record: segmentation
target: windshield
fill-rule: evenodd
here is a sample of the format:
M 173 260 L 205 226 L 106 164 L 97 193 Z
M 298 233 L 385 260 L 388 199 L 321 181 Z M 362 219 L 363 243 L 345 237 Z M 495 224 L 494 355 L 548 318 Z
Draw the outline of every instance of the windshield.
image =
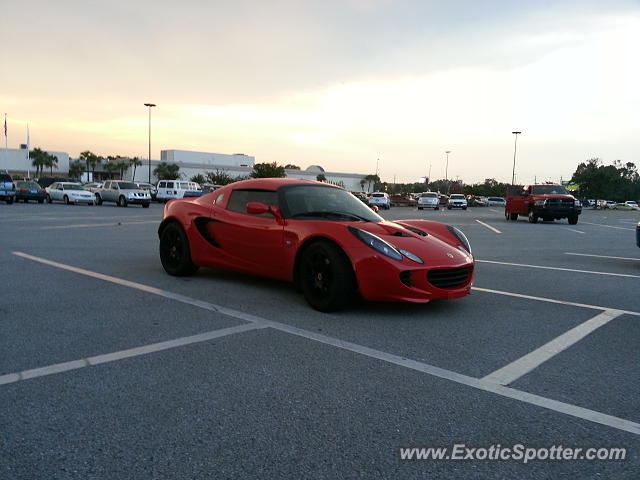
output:
M 537 185 L 532 187 L 532 194 L 568 194 L 568 193 L 565 187 L 560 185 Z
M 39 189 L 40 187 L 40 185 L 35 182 L 31 181 L 24 181 L 20 182 L 16 182 L 16 186 L 20 188 L 35 188 Z
M 138 185 L 136 183 L 130 182 L 118 182 L 118 185 L 120 189 L 139 189 Z
M 422 196 L 420 197 L 425 198 L 436 198 L 437 196 L 437 194 L 433 193 L 424 193 L 420 195 Z
M 282 213 L 285 218 L 353 221 L 366 221 L 379 222 L 384 220 L 349 192 L 338 188 L 310 185 L 301 185 L 282 189 Z
M 63 184 L 63 189 L 66 190 L 84 190 L 84 187 L 80 185 L 76 184 Z
M 460 194 L 453 194 L 449 197 L 452 199 L 464 199 L 464 195 Z

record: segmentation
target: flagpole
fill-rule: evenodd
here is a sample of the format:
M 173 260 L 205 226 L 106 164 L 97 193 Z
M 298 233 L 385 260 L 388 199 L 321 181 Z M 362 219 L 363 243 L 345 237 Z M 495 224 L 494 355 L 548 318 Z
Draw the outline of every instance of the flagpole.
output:
M 5 145 L 5 160 L 8 164 L 8 151 L 7 132 L 7 113 L 5 113 L 4 124 Z M 5 167 L 6 169 L 6 164 Z
M 30 140 L 29 129 L 29 125 L 27 122 L 27 168 L 28 178 L 30 178 Z

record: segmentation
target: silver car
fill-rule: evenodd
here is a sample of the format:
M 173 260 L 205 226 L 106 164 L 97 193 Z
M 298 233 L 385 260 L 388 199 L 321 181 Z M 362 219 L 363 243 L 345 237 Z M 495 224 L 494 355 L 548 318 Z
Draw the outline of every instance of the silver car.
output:
M 104 202 L 112 202 L 121 207 L 127 207 L 128 204 L 140 204 L 144 208 L 149 208 L 151 201 L 151 196 L 149 192 L 141 189 L 136 183 L 127 181 L 117 180 L 106 180 L 102 187 L 96 190 L 95 195 L 96 202 L 99 206 Z
M 438 193 L 434 192 L 425 192 L 420 194 L 418 198 L 417 205 L 419 211 L 425 208 L 432 208 L 435 210 L 439 210 L 439 197 Z

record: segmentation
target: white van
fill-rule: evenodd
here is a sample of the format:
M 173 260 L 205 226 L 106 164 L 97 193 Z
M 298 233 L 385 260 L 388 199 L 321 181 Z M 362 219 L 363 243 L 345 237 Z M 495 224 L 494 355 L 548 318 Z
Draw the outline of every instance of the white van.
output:
M 171 199 L 180 199 L 186 197 L 196 197 L 202 195 L 202 190 L 198 183 L 189 181 L 171 180 L 160 180 L 157 185 L 157 192 L 156 199 L 160 202 L 165 202 Z

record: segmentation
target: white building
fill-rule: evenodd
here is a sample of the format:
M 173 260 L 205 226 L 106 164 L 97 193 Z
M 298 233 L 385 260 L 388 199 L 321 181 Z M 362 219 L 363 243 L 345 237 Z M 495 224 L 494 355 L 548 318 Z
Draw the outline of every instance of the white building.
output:
M 251 173 L 255 164 L 255 157 L 242 154 L 235 154 L 231 155 L 201 152 L 195 152 L 180 150 L 162 150 L 161 155 L 162 162 L 179 164 L 181 177 L 187 179 L 199 174 L 205 175 L 209 172 L 221 171 L 233 178 L 240 177 L 248 177 Z M 289 169 L 285 170 L 286 176 L 290 178 L 313 180 L 317 180 L 320 175 L 324 176 L 326 182 L 341 186 L 350 191 L 363 191 L 362 181 L 367 175 L 363 174 L 332 172 L 325 171 L 323 167 L 316 165 L 312 165 L 304 170 Z M 159 162 L 152 160 L 152 172 Z M 148 168 L 143 160 L 143 167 L 138 168 L 144 170 Z M 127 173 L 129 179 L 132 172 L 130 169 Z M 141 179 L 136 174 L 137 180 Z M 152 181 L 158 180 L 152 177 Z
M 34 176 L 35 169 L 28 157 L 28 152 L 26 148 L 16 149 L 0 149 L 0 171 L 6 171 L 14 177 L 30 176 Z M 52 170 L 54 175 L 66 174 L 69 170 L 69 162 L 70 158 L 68 153 L 64 152 L 45 151 L 57 158 L 57 164 Z M 43 172 L 48 175 L 52 172 L 46 167 Z

